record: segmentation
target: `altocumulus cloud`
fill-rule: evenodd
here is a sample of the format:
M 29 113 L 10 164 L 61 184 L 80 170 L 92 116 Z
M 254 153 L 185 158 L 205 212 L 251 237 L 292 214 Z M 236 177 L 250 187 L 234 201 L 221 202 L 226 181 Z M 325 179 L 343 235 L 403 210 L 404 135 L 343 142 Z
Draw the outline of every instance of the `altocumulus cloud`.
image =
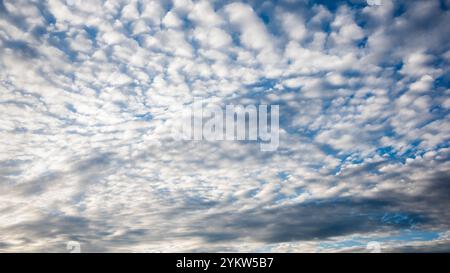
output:
M 450 203 L 449 118 L 450 0 L 412 1 L 383 0 L 379 6 L 367 5 L 366 1 L 232 1 L 183 1 L 24 0 L 0 1 L 0 251 L 65 251 L 66 241 L 79 241 L 83 251 L 364 251 L 367 241 L 380 241 L 385 251 L 450 251 Z M 277 151 L 261 152 L 257 143 L 222 141 L 176 141 L 170 137 L 171 128 L 180 122 L 179 113 L 188 108 L 199 97 L 218 104 L 280 104 L 280 145 Z

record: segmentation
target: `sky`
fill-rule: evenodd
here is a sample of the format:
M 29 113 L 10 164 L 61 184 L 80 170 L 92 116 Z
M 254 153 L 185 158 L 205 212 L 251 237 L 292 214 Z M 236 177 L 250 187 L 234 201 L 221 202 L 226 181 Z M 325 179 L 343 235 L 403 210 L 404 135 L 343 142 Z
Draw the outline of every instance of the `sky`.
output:
M 0 252 L 67 252 L 66 245 L 69 241 L 79 242 L 82 252 L 370 252 L 369 244 L 378 243 L 382 252 L 450 252 L 450 88 L 450 0 L 408 1 L 387 0 L 375 1 L 241 1 L 47 0 L 0 0 Z M 197 97 L 216 104 L 279 105 L 279 148 L 274 151 L 261 151 L 259 143 L 248 141 L 199 141 L 177 140 L 170 137 L 171 128 L 180 123 L 180 112 L 190 107 Z

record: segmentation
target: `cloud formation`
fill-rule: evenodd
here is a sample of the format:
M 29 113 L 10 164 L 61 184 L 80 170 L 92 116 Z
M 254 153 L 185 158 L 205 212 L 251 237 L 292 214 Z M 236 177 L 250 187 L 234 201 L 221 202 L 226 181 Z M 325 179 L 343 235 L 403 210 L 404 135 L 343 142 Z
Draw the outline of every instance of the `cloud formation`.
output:
M 0 1 L 0 251 L 65 251 L 67 241 L 79 241 L 83 251 L 113 252 L 122 251 L 365 251 L 366 242 L 380 241 L 386 251 L 449 251 L 450 137 L 449 109 L 450 1 L 383 1 L 381 6 L 370 6 L 364 1 L 252 1 L 244 2 L 176 0 L 170 1 L 51 0 L 45 1 Z M 180 113 L 189 108 L 197 97 L 215 104 L 280 104 L 280 142 L 278 151 L 261 152 L 258 143 L 229 141 L 183 141 L 170 138 L 171 128 L 180 124 Z

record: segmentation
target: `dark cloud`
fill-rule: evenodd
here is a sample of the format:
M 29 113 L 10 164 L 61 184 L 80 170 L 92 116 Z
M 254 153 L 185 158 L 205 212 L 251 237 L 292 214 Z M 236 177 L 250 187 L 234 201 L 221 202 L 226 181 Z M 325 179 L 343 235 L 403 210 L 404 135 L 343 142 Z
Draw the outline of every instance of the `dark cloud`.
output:
M 413 224 L 423 224 L 427 222 L 424 216 L 413 212 L 396 210 L 394 206 L 397 200 L 360 199 L 356 200 L 338 200 L 334 201 L 324 200 L 303 204 L 265 209 L 254 209 L 246 212 L 217 214 L 208 216 L 204 221 L 204 229 L 222 230 L 226 233 L 200 233 L 202 237 L 209 241 L 225 240 L 230 236 L 245 238 L 270 243 L 299 241 L 322 240 L 357 233 L 381 232 L 390 230 L 411 228 Z M 396 221 L 383 221 L 383 217 L 387 214 L 400 214 L 404 216 Z
M 428 181 L 421 182 L 427 185 L 422 194 L 416 196 L 412 196 L 397 192 L 385 191 L 372 198 L 359 198 L 332 200 L 318 200 L 301 204 L 264 209 L 254 209 L 244 212 L 211 214 L 198 224 L 198 228 L 206 232 L 200 232 L 196 235 L 204 238 L 208 241 L 225 241 L 231 238 L 247 238 L 268 243 L 319 240 L 330 239 L 334 237 L 352 234 L 368 234 L 372 232 L 411 230 L 418 230 L 432 228 L 439 230 L 448 230 L 450 226 L 448 210 L 450 203 L 449 199 L 450 181 L 449 174 L 437 174 Z M 223 230 L 223 233 L 207 232 L 209 229 L 216 230 Z

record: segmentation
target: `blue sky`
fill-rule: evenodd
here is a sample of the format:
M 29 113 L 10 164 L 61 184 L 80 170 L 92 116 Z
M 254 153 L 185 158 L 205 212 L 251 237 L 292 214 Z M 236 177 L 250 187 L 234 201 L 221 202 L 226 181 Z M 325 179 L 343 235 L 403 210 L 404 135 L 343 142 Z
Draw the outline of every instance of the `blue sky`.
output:
M 263 1 L 112 1 L 94 0 L 0 1 L 0 252 L 25 251 L 64 252 L 66 241 L 79 241 L 83 251 L 113 252 L 180 251 L 329 252 L 366 251 L 367 242 L 379 241 L 383 251 L 416 252 L 449 251 L 450 137 L 450 77 L 450 0 L 411 1 L 381 0 L 381 5 L 368 5 L 366 1 L 311 1 L 307 0 Z M 191 106 L 196 97 L 218 104 L 280 104 L 280 147 L 274 152 L 261 152 L 258 143 L 231 141 L 179 141 L 170 137 L 172 127 L 180 124 L 180 113 Z

